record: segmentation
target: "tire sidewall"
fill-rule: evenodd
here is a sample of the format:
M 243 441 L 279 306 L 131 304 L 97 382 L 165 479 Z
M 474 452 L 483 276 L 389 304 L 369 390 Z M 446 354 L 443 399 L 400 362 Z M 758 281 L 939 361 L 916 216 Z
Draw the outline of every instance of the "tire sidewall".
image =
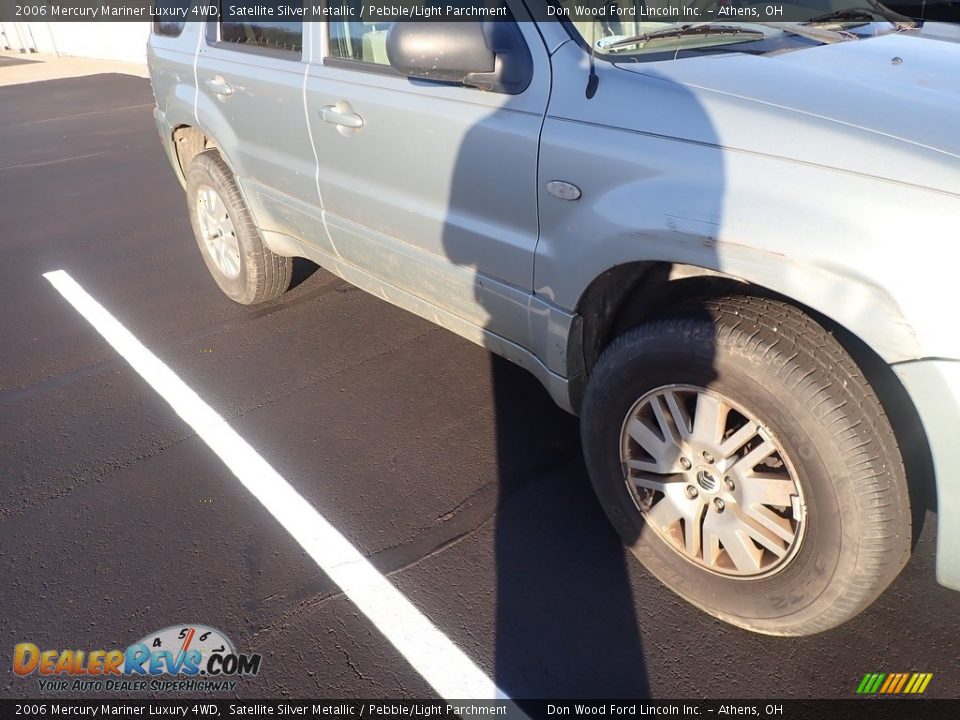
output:
M 704 324 L 698 333 L 675 334 L 666 330 L 639 343 L 620 343 L 591 378 L 583 408 L 582 429 L 584 447 L 593 485 L 606 513 L 629 548 L 654 575 L 675 592 L 714 615 L 739 625 L 769 632 L 791 633 L 791 628 L 817 616 L 843 592 L 844 583 L 835 581 L 853 574 L 858 555 L 857 507 L 848 472 L 834 439 L 815 416 L 783 383 L 775 381 L 774 370 L 753 354 L 715 342 L 713 326 Z M 710 388 L 744 407 L 759 421 L 772 430 L 791 461 L 803 491 L 806 508 L 804 534 L 796 555 L 777 573 L 756 579 L 728 578 L 701 567 L 682 556 L 645 523 L 626 484 L 620 458 L 620 436 L 624 418 L 636 401 L 650 390 L 677 383 Z
M 248 235 L 251 223 L 247 209 L 237 201 L 239 192 L 228 168 L 215 153 L 208 151 L 199 155 L 191 162 L 186 175 L 186 194 L 191 226 L 206 267 L 222 291 L 235 301 L 247 304 L 255 292 L 250 270 L 251 241 Z M 204 186 L 209 187 L 219 196 L 233 225 L 239 247 L 240 265 L 238 274 L 234 277 L 229 277 L 221 271 L 209 253 L 204 241 L 198 215 L 198 191 Z

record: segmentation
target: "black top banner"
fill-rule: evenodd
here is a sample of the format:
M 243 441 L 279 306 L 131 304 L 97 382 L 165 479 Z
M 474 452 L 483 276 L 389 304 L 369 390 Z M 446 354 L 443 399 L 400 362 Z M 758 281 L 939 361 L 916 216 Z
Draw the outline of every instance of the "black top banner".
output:
M 170 22 L 198 22 L 209 21 L 270 23 L 347 21 L 378 22 L 443 20 L 492 21 L 513 19 L 508 6 L 519 6 L 519 0 L 477 0 L 473 2 L 450 0 L 0 0 L 0 21 L 81 22 L 137 21 Z M 744 0 L 526 0 L 522 5 L 536 21 L 615 22 L 755 23 L 800 22 L 836 23 L 880 21 L 909 22 L 920 15 L 911 12 L 909 2 L 892 0 L 893 9 L 875 0 L 794 0 L 783 2 Z M 918 12 L 944 4 L 953 7 L 952 0 L 916 0 Z
M 728 700 L 724 701 L 672 700 L 520 700 L 319 700 L 232 700 L 214 699 L 182 700 L 76 700 L 70 699 L 0 700 L 0 716 L 5 718 L 100 717 L 129 718 L 327 718 L 339 720 L 387 720 L 431 718 L 501 718 L 505 720 L 530 720 L 587 719 L 602 720 L 648 718 L 706 719 L 739 717 L 769 719 L 803 720 L 811 718 L 858 720 L 952 720 L 960 716 L 960 700 L 928 700 L 916 698 L 881 700 Z

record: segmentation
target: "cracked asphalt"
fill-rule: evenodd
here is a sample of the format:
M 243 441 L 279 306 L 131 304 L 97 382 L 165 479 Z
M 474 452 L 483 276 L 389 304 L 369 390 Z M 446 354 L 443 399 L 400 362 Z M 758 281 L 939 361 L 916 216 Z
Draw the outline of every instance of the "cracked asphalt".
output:
M 35 677 L 20 679 L 10 671 L 14 643 L 29 641 L 46 648 L 121 648 L 154 630 L 188 621 L 220 628 L 241 651 L 263 654 L 261 674 L 238 684 L 237 696 L 298 698 L 431 697 L 431 689 L 182 421 L 40 276 L 64 268 L 207 401 L 423 612 L 506 691 L 518 697 L 782 698 L 851 697 L 864 672 L 934 672 L 927 696 L 959 697 L 957 623 L 960 596 L 934 583 L 934 515 L 928 515 L 912 560 L 900 578 L 867 612 L 839 629 L 803 640 L 760 637 L 724 625 L 675 598 L 622 551 L 591 493 L 580 453 L 576 420 L 555 407 L 533 378 L 481 349 L 306 265 L 298 268 L 300 283 L 281 300 L 252 308 L 231 304 L 207 275 L 190 230 L 183 197 L 153 128 L 149 82 L 118 74 L 0 87 L 0 668 L 0 692 L 5 697 L 40 696 Z

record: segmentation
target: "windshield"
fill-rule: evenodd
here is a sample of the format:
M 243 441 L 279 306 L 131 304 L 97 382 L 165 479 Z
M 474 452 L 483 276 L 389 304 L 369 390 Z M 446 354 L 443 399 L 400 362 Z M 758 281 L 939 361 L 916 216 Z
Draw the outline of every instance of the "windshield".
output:
M 833 42 L 856 38 L 845 30 L 873 22 L 910 23 L 909 18 L 898 14 L 875 0 L 794 0 L 776 4 L 756 0 L 556 0 L 575 29 L 598 54 L 617 56 L 730 46 L 785 36 L 802 36 L 813 42 Z M 780 14 L 771 14 L 770 7 L 782 7 Z

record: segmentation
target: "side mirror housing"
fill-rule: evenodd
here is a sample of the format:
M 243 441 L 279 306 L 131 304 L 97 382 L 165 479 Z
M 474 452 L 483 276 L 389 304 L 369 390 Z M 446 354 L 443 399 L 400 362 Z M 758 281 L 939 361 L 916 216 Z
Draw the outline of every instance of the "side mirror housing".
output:
M 509 94 L 520 94 L 529 85 L 532 74 L 532 58 L 519 29 L 514 22 L 395 22 L 387 33 L 386 44 L 387 56 L 392 67 L 408 77 L 451 83 L 457 83 L 485 90 Z

